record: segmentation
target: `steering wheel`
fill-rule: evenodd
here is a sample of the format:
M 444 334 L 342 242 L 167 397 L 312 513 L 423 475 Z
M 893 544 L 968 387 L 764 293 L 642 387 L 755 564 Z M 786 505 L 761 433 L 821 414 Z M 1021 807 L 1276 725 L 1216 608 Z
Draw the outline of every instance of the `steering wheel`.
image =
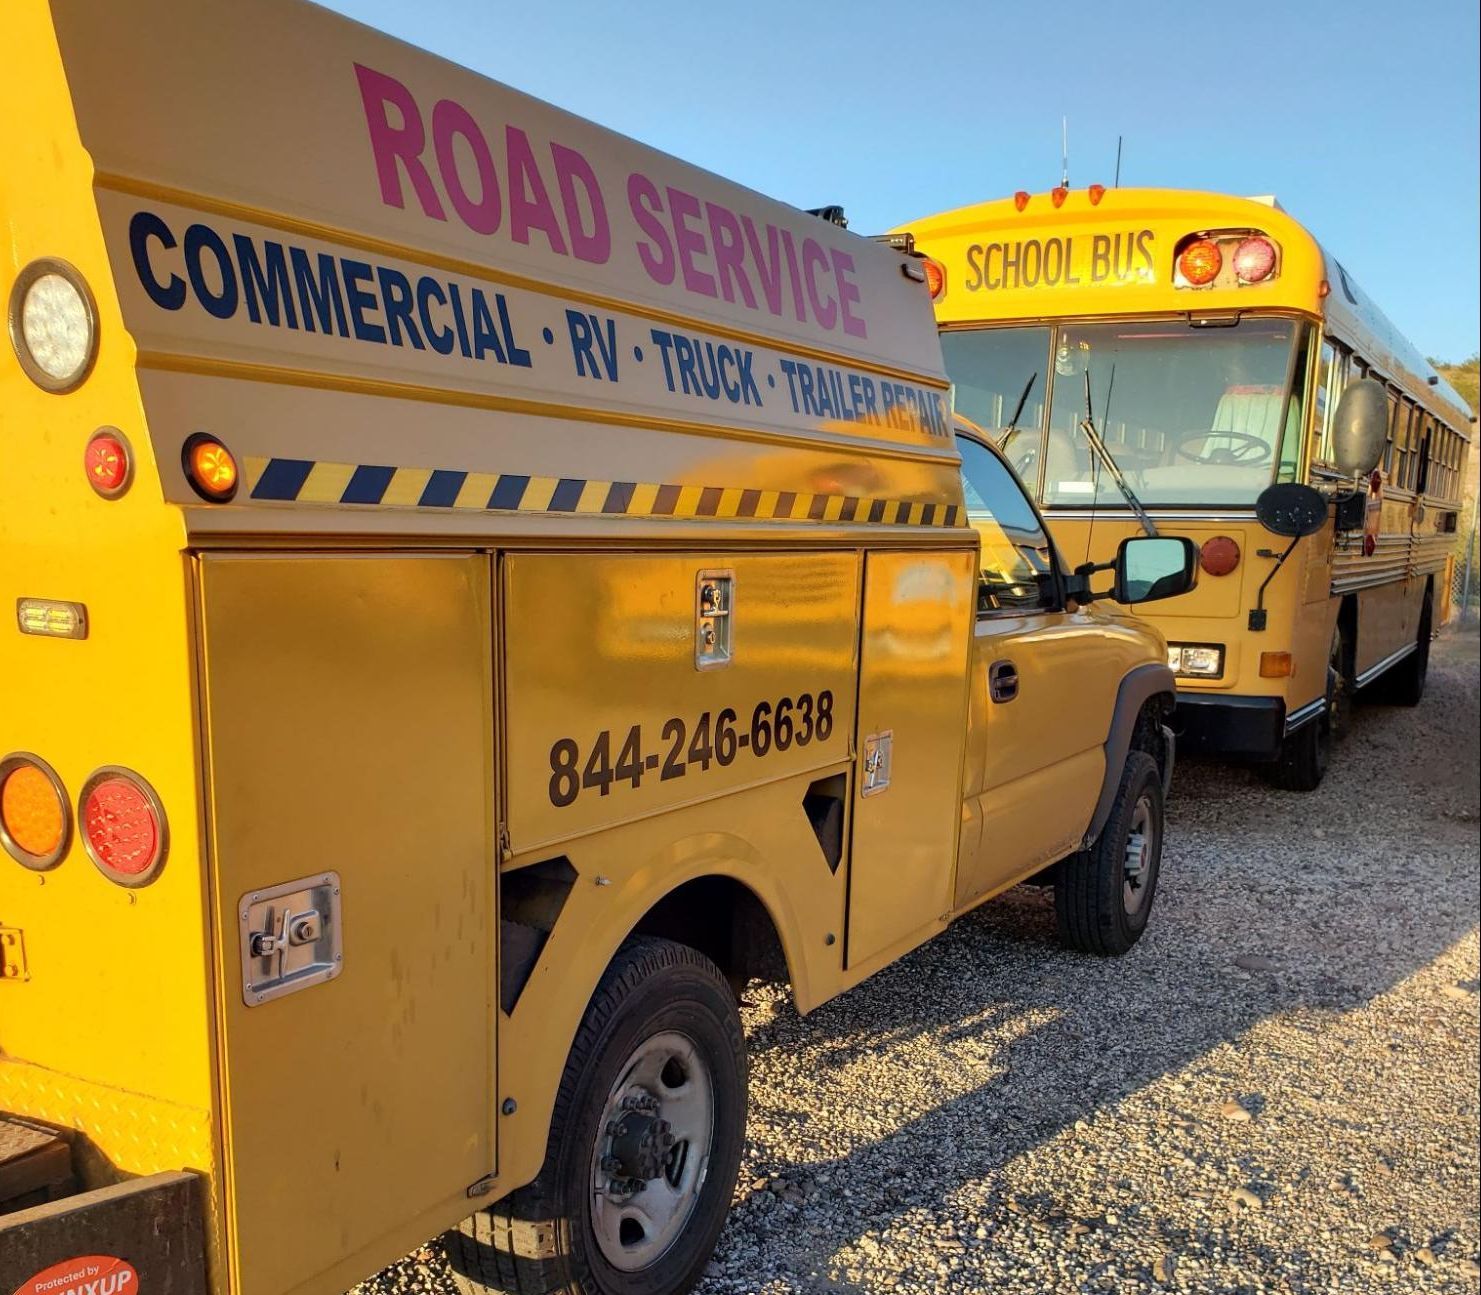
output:
M 1261 437 L 1242 432 L 1222 430 L 1204 430 L 1184 433 L 1176 436 L 1174 450 L 1179 457 L 1204 465 L 1212 464 L 1254 466 L 1267 462 L 1273 456 L 1273 447 Z M 1218 437 L 1227 439 L 1230 444 L 1194 453 L 1185 448 L 1190 442 Z

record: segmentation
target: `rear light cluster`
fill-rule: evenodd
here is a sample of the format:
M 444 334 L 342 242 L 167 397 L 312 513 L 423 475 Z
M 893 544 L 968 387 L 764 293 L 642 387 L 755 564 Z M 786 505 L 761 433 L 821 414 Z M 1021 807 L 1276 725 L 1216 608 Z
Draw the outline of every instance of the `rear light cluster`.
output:
M 167 851 L 167 824 L 159 799 L 146 781 L 129 770 L 110 766 L 98 770 L 85 781 L 78 803 L 77 826 L 85 851 L 105 877 L 123 886 L 138 887 L 152 881 L 162 867 Z M 45 761 L 30 753 L 15 753 L 0 761 L 0 844 L 19 864 L 41 872 L 57 866 L 65 858 L 73 829 L 73 818 L 68 796 L 58 775 Z
M 1232 537 L 1220 535 L 1206 540 L 1200 547 L 1199 562 L 1203 571 L 1212 576 L 1222 576 L 1232 573 L 1238 566 L 1241 555 L 1239 545 Z
M 1239 232 L 1189 235 L 1180 242 L 1175 253 L 1174 286 L 1185 288 L 1242 287 L 1268 282 L 1278 276 L 1280 265 L 1280 247 L 1274 241 L 1260 233 Z

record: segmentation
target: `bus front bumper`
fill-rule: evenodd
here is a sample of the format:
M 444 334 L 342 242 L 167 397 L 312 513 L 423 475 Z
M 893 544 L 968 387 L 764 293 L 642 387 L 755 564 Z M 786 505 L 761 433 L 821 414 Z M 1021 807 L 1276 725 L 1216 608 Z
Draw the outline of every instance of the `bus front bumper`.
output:
M 1266 697 L 1217 697 L 1179 693 L 1172 725 L 1177 732 L 1180 753 L 1213 755 L 1259 761 L 1273 760 L 1278 756 L 1286 729 L 1286 709 L 1282 699 Z

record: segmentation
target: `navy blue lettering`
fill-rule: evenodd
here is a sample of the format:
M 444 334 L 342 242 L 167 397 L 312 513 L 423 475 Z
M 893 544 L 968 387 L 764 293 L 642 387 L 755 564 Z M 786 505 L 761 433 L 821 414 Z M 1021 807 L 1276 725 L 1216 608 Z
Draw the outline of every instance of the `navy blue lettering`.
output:
M 414 303 L 411 286 L 406 276 L 399 271 L 388 267 L 380 267 L 377 271 L 386 323 L 386 328 L 391 345 L 402 346 L 402 327 L 412 345 L 417 350 L 425 349 L 413 318 Z
M 344 283 L 355 337 L 359 340 L 384 344 L 387 340 L 384 327 L 365 318 L 365 311 L 375 311 L 380 305 L 374 293 L 366 291 L 359 285 L 364 282 L 373 282 L 374 272 L 369 264 L 356 260 L 342 259 Z
M 186 230 L 184 248 L 187 274 L 197 300 L 208 313 L 219 319 L 228 319 L 235 314 L 239 300 L 236 274 L 224 242 L 216 232 L 204 224 L 194 223 Z M 220 292 L 215 292 L 207 281 L 202 262 L 202 250 L 208 250 L 216 262 L 221 285 Z
M 177 241 L 166 223 L 155 213 L 140 210 L 130 220 L 129 233 L 131 254 L 142 287 L 155 304 L 166 310 L 179 310 L 186 300 L 186 284 L 180 276 L 172 273 L 167 283 L 161 283 L 155 275 L 149 259 L 147 242 L 152 236 L 167 250 L 177 246 Z
M 507 362 L 485 295 L 481 289 L 473 288 L 471 296 L 472 305 L 474 358 L 483 359 L 486 352 L 491 351 L 497 361 L 503 364 Z
M 280 243 L 269 241 L 263 244 L 265 264 L 259 259 L 254 242 L 243 234 L 234 234 L 233 241 L 241 276 L 242 291 L 249 317 L 253 323 L 261 323 L 264 315 L 271 326 L 279 326 L 280 314 L 286 318 L 287 326 L 296 330 L 298 325 L 289 282 L 284 248 Z
M 438 304 L 445 307 L 447 303 L 447 297 L 439 283 L 429 276 L 422 276 L 417 285 L 417 304 L 423 330 L 432 349 L 442 355 L 451 354 L 455 344 L 452 327 L 445 325 L 437 327 L 431 317 L 429 303 L 434 297 Z
M 318 331 L 327 334 L 336 331 L 340 337 L 349 337 L 335 258 L 320 252 L 317 259 L 318 273 L 316 277 L 309 260 L 309 254 L 302 249 L 295 247 L 289 250 L 304 329 L 315 332 L 314 317 L 318 319 Z M 331 328 L 331 309 L 335 324 Z

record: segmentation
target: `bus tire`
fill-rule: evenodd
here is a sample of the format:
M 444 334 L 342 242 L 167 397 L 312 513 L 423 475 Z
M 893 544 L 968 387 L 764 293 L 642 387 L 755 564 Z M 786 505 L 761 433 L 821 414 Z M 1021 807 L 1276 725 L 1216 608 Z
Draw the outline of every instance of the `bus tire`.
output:
M 443 1248 L 463 1292 L 502 1291 L 530 1295 L 683 1295 L 699 1281 L 726 1219 L 742 1155 L 747 1107 L 747 1064 L 737 1003 L 721 971 L 698 951 L 672 941 L 643 937 L 625 943 L 603 975 L 576 1034 L 556 1096 L 544 1165 L 535 1180 L 444 1235 Z
M 1432 590 L 1427 589 L 1423 600 L 1416 643 L 1416 650 L 1391 670 L 1383 680 L 1382 693 L 1384 699 L 1396 705 L 1411 707 L 1420 705 L 1425 691 L 1430 653 L 1433 613 Z
M 1103 957 L 1127 953 L 1143 933 L 1151 913 L 1158 880 L 1165 821 L 1162 777 L 1156 760 L 1147 752 L 1133 749 L 1128 754 L 1111 812 L 1101 833 L 1092 846 L 1060 862 L 1054 874 L 1055 905 L 1060 941 L 1069 948 Z
M 1334 742 L 1343 740 L 1350 730 L 1351 724 L 1354 686 L 1352 676 L 1347 636 L 1340 621 L 1334 628 L 1329 667 L 1334 689 L 1329 706 L 1331 717 L 1331 736 Z

